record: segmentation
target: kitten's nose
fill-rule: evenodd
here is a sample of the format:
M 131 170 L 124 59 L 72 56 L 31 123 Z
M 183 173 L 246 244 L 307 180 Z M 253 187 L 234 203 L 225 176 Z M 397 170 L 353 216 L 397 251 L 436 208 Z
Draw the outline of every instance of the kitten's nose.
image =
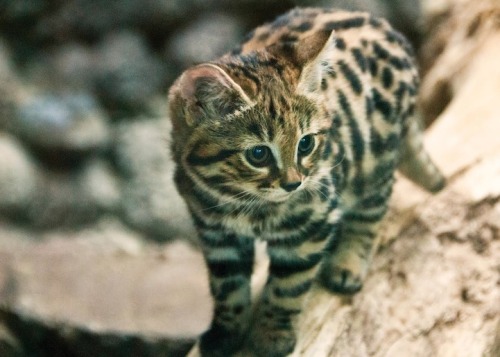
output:
M 283 176 L 281 180 L 280 185 L 285 191 L 290 192 L 294 191 L 295 190 L 300 186 L 302 181 L 301 176 L 297 169 L 293 167 L 289 167 L 286 171 L 285 175 Z
M 296 190 L 301 184 L 301 182 L 299 181 L 297 182 L 293 182 L 283 183 L 280 185 L 285 191 L 290 192 Z

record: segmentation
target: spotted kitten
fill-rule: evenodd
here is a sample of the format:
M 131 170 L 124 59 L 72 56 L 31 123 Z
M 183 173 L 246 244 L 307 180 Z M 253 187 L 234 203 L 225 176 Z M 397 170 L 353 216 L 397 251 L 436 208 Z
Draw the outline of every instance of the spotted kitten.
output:
M 174 158 L 177 164 L 175 181 L 190 210 L 197 229 L 210 277 L 210 286 L 214 301 L 214 316 L 210 329 L 201 336 L 200 347 L 203 356 L 229 356 L 243 346 L 257 356 L 284 356 L 293 351 L 296 339 L 293 326 L 314 279 L 334 292 L 352 294 L 360 289 L 367 270 L 367 261 L 379 222 L 385 214 L 397 167 L 419 185 L 433 192 L 443 187 L 443 178 L 424 150 L 415 111 L 418 77 L 411 49 L 405 39 L 385 22 L 365 13 L 318 9 L 295 9 L 271 23 L 258 28 L 237 49 L 217 60 L 193 67 L 184 72 L 171 88 L 169 98 Z M 269 276 L 256 311 L 251 313 L 249 283 L 253 265 L 255 239 L 265 240 L 270 261 Z

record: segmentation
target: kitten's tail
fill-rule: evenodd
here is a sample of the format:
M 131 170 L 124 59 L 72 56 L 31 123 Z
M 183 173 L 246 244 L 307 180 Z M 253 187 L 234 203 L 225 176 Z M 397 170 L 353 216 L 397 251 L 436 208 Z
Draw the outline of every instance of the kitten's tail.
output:
M 422 132 L 419 121 L 414 118 L 410 118 L 408 125 L 408 130 L 402 142 L 400 163 L 398 169 L 402 173 L 412 181 L 430 192 L 439 192 L 445 185 L 445 179 L 439 170 L 423 147 Z

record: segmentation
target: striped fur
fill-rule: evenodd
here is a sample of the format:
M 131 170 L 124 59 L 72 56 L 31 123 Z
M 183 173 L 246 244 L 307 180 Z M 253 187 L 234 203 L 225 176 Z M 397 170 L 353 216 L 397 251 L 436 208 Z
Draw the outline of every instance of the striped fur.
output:
M 368 258 L 379 223 L 386 211 L 394 180 L 393 175 L 402 158 L 402 171 L 426 189 L 434 192 L 443 186 L 443 179 L 423 149 L 415 111 L 418 78 L 411 49 L 407 42 L 384 21 L 363 13 L 313 9 L 296 9 L 271 23 L 258 28 L 235 50 L 215 61 L 188 69 L 172 86 L 169 96 L 170 114 L 173 124 L 173 150 L 177 168 L 175 178 L 178 189 L 187 203 L 198 231 L 210 278 L 210 287 L 214 302 L 214 317 L 210 328 L 201 338 L 200 346 L 203 356 L 229 356 L 244 345 L 257 356 L 284 356 L 293 350 L 295 343 L 294 325 L 308 291 L 315 279 L 334 292 L 355 293 L 360 289 L 367 270 Z M 270 260 L 269 277 L 256 310 L 251 310 L 249 281 L 252 275 L 255 239 L 265 239 Z

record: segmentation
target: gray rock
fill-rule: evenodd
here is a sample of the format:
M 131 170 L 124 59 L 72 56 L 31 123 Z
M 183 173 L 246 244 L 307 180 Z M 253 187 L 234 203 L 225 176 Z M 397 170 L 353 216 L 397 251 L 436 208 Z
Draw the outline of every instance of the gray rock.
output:
M 186 66 L 205 61 L 213 60 L 231 49 L 240 40 L 243 33 L 243 26 L 237 18 L 223 13 L 210 13 L 201 17 L 180 30 L 175 34 L 167 45 L 166 53 L 169 58 L 173 59 L 182 66 Z
M 170 123 L 163 119 L 158 119 L 121 124 L 117 131 L 116 147 L 115 147 L 118 166 L 123 174 L 124 180 L 122 198 L 122 209 L 123 219 L 131 225 L 161 240 L 179 237 L 186 239 L 193 239 L 195 235 L 187 209 L 182 199 L 175 189 L 172 176 L 174 169 L 173 163 L 170 157 L 169 139 Z
M 45 229 L 59 227 L 68 227 L 85 225 L 94 222 L 104 214 L 116 212 L 119 201 L 120 193 L 118 179 L 107 163 L 98 159 L 86 160 L 79 169 L 67 171 L 55 171 L 45 170 L 35 195 L 29 205 L 27 211 L 28 223 L 33 227 Z
M 165 82 L 165 71 L 160 61 L 149 49 L 143 38 L 137 33 L 126 31 L 109 35 L 101 42 L 96 53 L 96 80 L 95 84 L 97 93 L 111 111 L 121 111 L 136 112 L 144 109 L 152 96 L 157 93 Z
M 0 40 L 0 129 L 7 129 L 15 115 L 17 103 L 20 91 L 20 84 L 15 74 L 11 58 L 10 52 L 4 42 Z
M 86 151 L 102 148 L 108 144 L 109 133 L 107 123 L 107 118 L 100 109 L 91 95 L 84 93 L 78 94 L 63 94 L 59 95 L 47 94 L 39 94 L 25 100 L 18 108 L 17 122 L 12 128 L 16 134 L 33 146 L 51 150 Z
M 39 177 L 36 166 L 31 158 L 21 145 L 20 142 L 8 134 L 0 132 L 0 214 L 6 214 L 14 216 L 24 211 L 33 198 L 37 189 L 37 181 Z

